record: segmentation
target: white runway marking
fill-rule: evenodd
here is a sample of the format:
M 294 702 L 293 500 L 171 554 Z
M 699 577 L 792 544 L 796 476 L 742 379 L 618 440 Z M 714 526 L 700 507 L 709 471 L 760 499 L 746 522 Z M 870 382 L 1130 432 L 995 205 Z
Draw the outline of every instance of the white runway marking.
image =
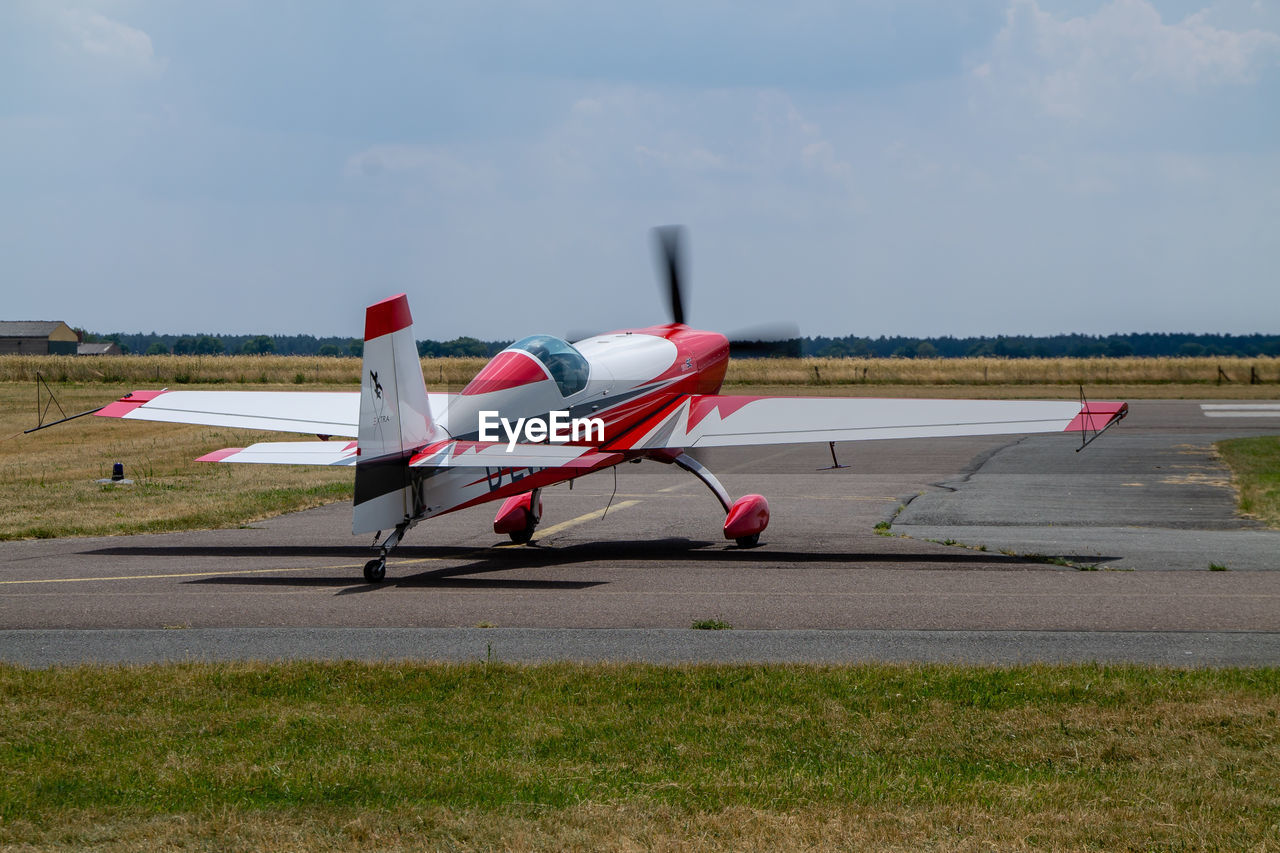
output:
M 1202 413 L 1207 417 L 1221 418 L 1225 417 L 1236 418 L 1267 418 L 1280 417 L 1280 403 L 1230 403 L 1226 404 L 1201 404 Z

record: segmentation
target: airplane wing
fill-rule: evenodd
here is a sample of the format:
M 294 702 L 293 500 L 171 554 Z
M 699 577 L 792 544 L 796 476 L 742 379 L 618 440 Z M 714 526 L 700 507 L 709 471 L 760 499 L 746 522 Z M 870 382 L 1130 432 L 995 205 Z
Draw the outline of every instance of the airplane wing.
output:
M 360 403 L 360 392 L 195 391 L 139 390 L 131 393 L 95 412 L 98 416 L 118 418 L 348 437 L 357 437 Z M 451 394 L 428 394 L 433 416 L 439 420 L 444 417 Z
M 1022 401 L 687 395 L 678 399 L 656 418 L 601 447 L 519 443 L 510 452 L 504 442 L 445 441 L 424 449 L 409 461 L 412 467 L 595 467 L 622 459 L 625 451 L 745 445 L 1077 431 L 1101 431 L 1127 415 L 1127 403 L 1116 402 Z M 352 437 L 358 435 L 359 393 L 345 392 L 135 391 L 98 411 L 98 416 Z M 314 465 L 355 465 L 355 442 L 265 442 L 245 448 L 227 448 L 201 457 L 201 461 Z M 429 394 L 432 411 L 446 415 L 450 394 Z
M 607 451 L 887 439 L 1102 430 L 1127 415 L 1127 403 L 1081 403 L 1066 401 L 1037 401 L 779 397 L 719 395 L 688 395 L 675 402 L 656 419 L 602 447 Z

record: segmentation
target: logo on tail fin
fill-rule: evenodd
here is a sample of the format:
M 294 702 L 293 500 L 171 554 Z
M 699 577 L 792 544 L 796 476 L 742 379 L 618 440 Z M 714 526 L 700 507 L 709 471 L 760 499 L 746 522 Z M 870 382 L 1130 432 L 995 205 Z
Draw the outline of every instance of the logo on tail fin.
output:
M 382 386 L 378 380 L 378 375 L 377 371 L 370 371 L 370 376 L 374 386 L 374 392 L 377 399 L 382 399 L 383 392 Z

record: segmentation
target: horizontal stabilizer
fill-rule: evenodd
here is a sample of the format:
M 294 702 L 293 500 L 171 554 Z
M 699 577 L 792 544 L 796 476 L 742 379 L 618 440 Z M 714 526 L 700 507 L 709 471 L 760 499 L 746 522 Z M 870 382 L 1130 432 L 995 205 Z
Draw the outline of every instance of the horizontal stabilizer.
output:
M 141 390 L 132 392 L 97 411 L 98 416 L 130 419 L 347 437 L 357 437 L 360 406 L 360 392 L 272 391 L 191 391 Z M 428 395 L 433 414 L 438 422 L 444 417 L 451 395 L 437 393 Z
M 267 442 L 257 443 L 246 448 L 229 448 L 213 452 L 202 457 L 196 461 L 209 462 L 334 466 L 354 466 L 357 459 L 356 442 L 337 442 L 308 441 L 304 442 Z

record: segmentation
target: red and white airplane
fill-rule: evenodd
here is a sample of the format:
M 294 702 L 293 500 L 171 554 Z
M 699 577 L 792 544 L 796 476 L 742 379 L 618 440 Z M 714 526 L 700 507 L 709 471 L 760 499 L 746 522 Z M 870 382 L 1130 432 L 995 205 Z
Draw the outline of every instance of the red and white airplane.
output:
M 755 546 L 769 521 L 768 502 L 758 493 L 733 499 L 716 477 L 686 451 L 705 447 L 1052 432 L 1102 431 L 1128 414 L 1125 402 L 1101 402 L 770 397 L 719 394 L 730 356 L 726 336 L 685 326 L 680 293 L 678 231 L 658 229 L 659 244 L 665 256 L 673 323 L 596 335 L 572 344 L 549 334 L 522 338 L 496 356 L 457 395 L 426 391 L 406 295 L 396 295 L 366 308 L 361 392 L 135 391 L 95 412 L 98 416 L 311 434 L 324 440 L 269 442 L 211 452 L 200 461 L 355 467 L 353 534 L 390 531 L 364 569 L 365 580 L 378 583 L 385 575 L 387 555 L 419 521 L 489 501 L 503 500 L 492 526 L 517 542 L 529 542 L 542 515 L 541 489 L 628 461 L 645 459 L 677 465 L 704 481 L 725 510 L 724 536 L 743 547 Z M 600 420 L 604 429 L 561 442 L 514 440 L 510 424 L 552 419 L 554 413 Z M 507 432 L 491 440 L 494 413 L 508 420 Z

